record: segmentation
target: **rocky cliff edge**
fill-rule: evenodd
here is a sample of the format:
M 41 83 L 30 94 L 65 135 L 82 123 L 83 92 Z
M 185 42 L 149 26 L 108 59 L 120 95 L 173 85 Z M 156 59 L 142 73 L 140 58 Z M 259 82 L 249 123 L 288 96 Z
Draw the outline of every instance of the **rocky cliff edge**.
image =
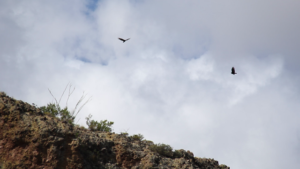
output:
M 108 168 L 115 169 L 123 169 L 127 168 L 138 169 L 167 169 L 171 168 L 178 169 L 230 169 L 225 165 L 219 165 L 217 160 L 211 159 L 194 157 L 193 152 L 182 150 L 178 150 L 176 155 L 167 157 L 151 151 L 149 148 L 154 142 L 143 140 L 143 141 L 134 139 L 128 135 L 105 132 L 93 132 L 83 127 L 70 125 L 65 121 L 63 121 L 58 118 L 45 115 L 36 107 L 22 101 L 13 99 L 0 91 L 0 169 L 95 169 L 104 169 Z

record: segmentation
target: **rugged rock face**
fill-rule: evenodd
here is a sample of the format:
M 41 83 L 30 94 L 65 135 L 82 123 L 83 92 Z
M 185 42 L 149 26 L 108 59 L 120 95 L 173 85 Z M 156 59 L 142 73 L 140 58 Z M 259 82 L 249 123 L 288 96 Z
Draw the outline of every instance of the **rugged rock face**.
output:
M 11 98 L 0 92 L 0 169 L 95 169 L 99 169 L 103 168 L 120 169 L 126 168 L 139 169 L 149 168 L 164 169 L 174 168 L 183 169 L 230 169 L 225 165 L 219 165 L 217 160 L 193 157 L 193 153 L 183 150 L 179 150 L 181 156 L 166 157 L 152 151 L 148 148 L 154 143 L 147 141 L 140 141 L 126 135 L 120 134 L 101 132 L 93 132 L 78 126 L 73 126 L 55 117 L 45 115 L 37 108 L 25 102 Z

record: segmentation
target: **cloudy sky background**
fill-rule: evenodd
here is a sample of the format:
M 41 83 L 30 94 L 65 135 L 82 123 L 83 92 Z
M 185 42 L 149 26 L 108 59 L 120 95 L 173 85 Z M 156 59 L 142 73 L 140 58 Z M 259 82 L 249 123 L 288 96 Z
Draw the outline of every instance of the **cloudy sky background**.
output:
M 77 87 L 68 104 L 72 109 L 84 91 L 92 99 L 77 116 L 78 124 L 85 125 L 85 119 L 90 113 L 96 121 L 107 119 L 115 122 L 113 128 L 116 133 L 128 131 L 129 135 L 141 133 L 146 139 L 171 145 L 175 149 L 184 149 L 192 151 L 196 157 L 213 158 L 233 168 L 254 169 L 266 169 L 299 168 L 300 142 L 300 76 L 300 28 L 299 15 L 300 1 L 292 0 L 251 0 L 243 1 L 231 0 L 221 1 L 191 0 L 187 1 L 173 0 L 124 0 L 120 1 L 112 0 L 54 0 L 50 1 L 28 0 L 24 1 L 12 0 L 7 1 L 1 0 L 0 8 L 0 90 L 15 98 L 41 106 L 53 101 L 48 88 L 58 99 L 68 82 Z M 237 75 L 230 75 L 231 66 L 236 67 Z M 124 44 L 117 37 L 132 38 Z M 65 99 L 61 105 L 65 105 Z

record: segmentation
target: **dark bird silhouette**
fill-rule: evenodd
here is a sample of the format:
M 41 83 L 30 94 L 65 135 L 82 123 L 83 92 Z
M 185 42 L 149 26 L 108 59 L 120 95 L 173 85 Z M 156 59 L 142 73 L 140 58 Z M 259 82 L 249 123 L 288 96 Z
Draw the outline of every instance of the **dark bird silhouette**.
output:
M 131 38 L 126 39 L 126 40 L 121 38 L 117 38 L 120 40 L 124 42 L 123 43 L 128 40 Z
M 231 73 L 232 74 L 234 75 L 238 73 L 235 72 L 235 68 L 233 67 L 232 66 Z

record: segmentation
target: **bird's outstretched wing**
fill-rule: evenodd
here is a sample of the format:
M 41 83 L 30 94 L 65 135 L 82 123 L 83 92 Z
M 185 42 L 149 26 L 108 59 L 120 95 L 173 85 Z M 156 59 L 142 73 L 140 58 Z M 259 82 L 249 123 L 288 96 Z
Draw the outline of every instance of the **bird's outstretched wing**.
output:
M 124 42 L 127 41 L 121 38 L 117 38 L 120 40 Z

